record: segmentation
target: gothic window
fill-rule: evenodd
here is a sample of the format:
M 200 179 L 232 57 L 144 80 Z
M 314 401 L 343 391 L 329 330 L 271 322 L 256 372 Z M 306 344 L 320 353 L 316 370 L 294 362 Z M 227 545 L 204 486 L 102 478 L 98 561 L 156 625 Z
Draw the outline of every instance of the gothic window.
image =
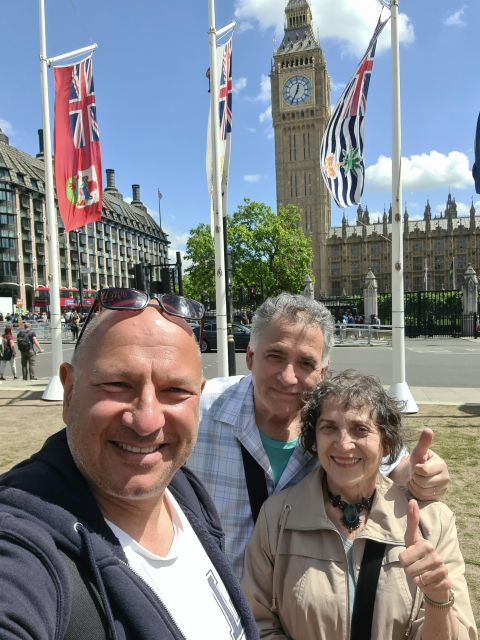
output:
M 421 256 L 415 256 L 417 257 L 413 257 L 413 270 L 415 271 L 419 271 L 423 270 L 423 260 Z
M 297 198 L 298 196 L 297 175 L 293 172 L 290 177 L 290 196 L 293 198 Z
M 371 269 L 376 276 L 377 276 L 380 274 L 381 270 L 380 265 L 380 261 L 376 260 L 378 261 L 372 261 L 371 264 Z
M 359 244 L 355 244 L 351 246 L 351 256 L 352 258 L 356 258 L 360 257 L 360 246 Z
M 356 261 L 351 263 L 351 273 L 356 275 L 360 274 L 360 262 Z
M 312 210 L 310 206 L 305 207 L 305 229 L 306 233 L 311 234 L 313 230 L 312 227 Z
M 295 133 L 291 133 L 289 137 L 289 141 L 290 161 L 296 161 L 297 158 L 296 153 L 296 135 Z
M 311 157 L 310 133 L 309 131 L 308 131 L 303 133 L 304 158 L 305 159 L 310 159 Z
M 467 238 L 460 238 L 458 239 L 457 240 L 457 249 L 460 251 L 466 251 L 467 247 Z
M 305 196 L 311 196 L 312 194 L 312 176 L 311 172 L 306 172 L 305 175 Z
M 424 248 L 422 242 L 417 241 L 413 243 L 413 252 L 418 255 L 418 254 L 423 253 Z
M 435 251 L 444 251 L 445 247 L 444 243 L 444 239 L 436 239 L 435 242 Z

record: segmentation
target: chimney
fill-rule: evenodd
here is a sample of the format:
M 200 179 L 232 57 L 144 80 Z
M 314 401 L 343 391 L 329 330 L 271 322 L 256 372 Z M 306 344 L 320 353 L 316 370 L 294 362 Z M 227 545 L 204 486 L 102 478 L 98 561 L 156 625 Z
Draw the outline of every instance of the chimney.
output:
M 140 185 L 136 184 L 132 184 L 132 194 L 133 198 L 132 201 L 132 205 L 138 205 L 142 206 L 143 202 L 141 201 L 140 190 Z
M 36 156 L 37 158 L 42 159 L 44 158 L 44 144 L 43 129 L 38 129 L 39 152 Z
M 107 187 L 103 190 L 106 192 L 118 192 L 118 191 L 115 184 L 115 170 L 113 169 L 106 169 Z

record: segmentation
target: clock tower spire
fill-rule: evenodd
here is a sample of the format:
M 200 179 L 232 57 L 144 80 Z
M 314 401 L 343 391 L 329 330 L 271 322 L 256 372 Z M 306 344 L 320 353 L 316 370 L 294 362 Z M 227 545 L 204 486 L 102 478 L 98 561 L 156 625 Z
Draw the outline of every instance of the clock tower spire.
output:
M 275 136 L 275 150 L 277 207 L 294 204 L 300 207 L 304 231 L 311 237 L 314 254 L 315 295 L 328 294 L 327 286 L 328 282 L 326 244 L 331 222 L 331 200 L 321 174 L 319 153 L 322 136 L 330 114 L 330 83 L 323 52 L 313 30 L 311 6 L 308 0 L 288 0 L 285 10 L 285 21 L 284 36 L 280 45 L 274 53 L 271 76 L 272 117 Z

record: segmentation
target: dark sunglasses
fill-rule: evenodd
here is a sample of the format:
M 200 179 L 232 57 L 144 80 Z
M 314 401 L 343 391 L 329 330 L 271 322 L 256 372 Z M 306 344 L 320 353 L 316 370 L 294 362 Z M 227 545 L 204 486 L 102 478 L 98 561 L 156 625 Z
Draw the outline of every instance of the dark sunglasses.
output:
M 99 290 L 95 296 L 95 300 L 90 309 L 81 329 L 75 348 L 77 348 L 88 323 L 98 307 L 118 311 L 140 311 L 144 309 L 152 299 L 156 299 L 164 312 L 169 315 L 183 318 L 189 320 L 194 320 L 199 321 L 203 319 L 205 312 L 203 304 L 195 300 L 189 298 L 174 294 L 167 293 L 156 296 L 152 296 L 145 292 L 130 288 L 113 287 Z

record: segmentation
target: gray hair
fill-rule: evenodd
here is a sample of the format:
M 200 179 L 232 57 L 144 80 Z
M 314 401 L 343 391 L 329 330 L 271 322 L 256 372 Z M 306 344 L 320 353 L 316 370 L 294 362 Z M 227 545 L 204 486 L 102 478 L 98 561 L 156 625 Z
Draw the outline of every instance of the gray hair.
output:
M 369 408 L 371 416 L 380 432 L 382 443 L 385 453 L 389 455 L 388 464 L 393 463 L 399 456 L 404 443 L 402 423 L 400 409 L 402 404 L 389 397 L 377 377 L 361 374 L 353 370 L 347 370 L 329 378 L 321 383 L 305 398 L 306 402 L 302 410 L 301 442 L 304 449 L 312 453 L 316 452 L 316 426 L 326 401 L 333 399 L 337 405 L 345 409 L 354 408 L 358 409 Z
M 277 296 L 268 298 L 256 311 L 252 321 L 250 342 L 254 351 L 257 347 L 263 332 L 267 326 L 275 320 L 281 320 L 291 323 L 301 323 L 309 327 L 316 327 L 321 329 L 324 341 L 322 357 L 322 365 L 327 364 L 334 341 L 334 322 L 330 312 L 323 303 L 299 294 L 282 293 Z

